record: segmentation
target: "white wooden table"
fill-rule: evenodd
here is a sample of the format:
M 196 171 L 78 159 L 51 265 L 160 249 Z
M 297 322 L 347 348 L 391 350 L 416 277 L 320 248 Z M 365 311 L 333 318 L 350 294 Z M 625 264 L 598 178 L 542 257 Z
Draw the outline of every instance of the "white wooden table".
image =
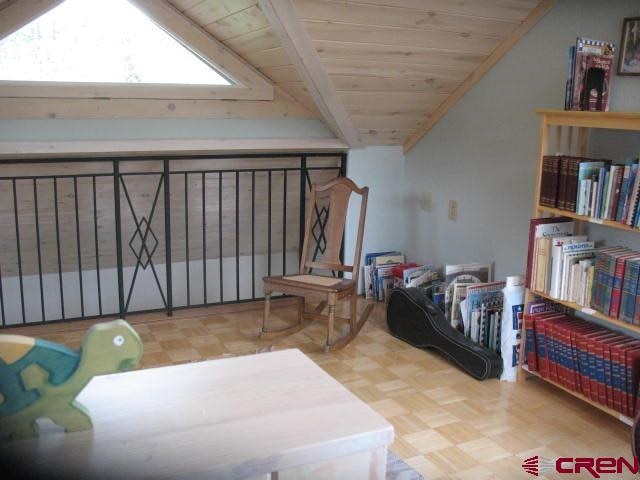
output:
M 66 434 L 53 427 L 43 428 L 41 438 L 0 444 L 0 448 L 25 464 L 50 473 L 54 477 L 111 478 L 258 479 L 383 479 L 385 475 L 387 446 L 393 441 L 393 427 L 298 350 L 287 350 L 269 353 L 135 371 L 94 378 L 77 399 L 90 410 L 94 425 L 93 430 Z

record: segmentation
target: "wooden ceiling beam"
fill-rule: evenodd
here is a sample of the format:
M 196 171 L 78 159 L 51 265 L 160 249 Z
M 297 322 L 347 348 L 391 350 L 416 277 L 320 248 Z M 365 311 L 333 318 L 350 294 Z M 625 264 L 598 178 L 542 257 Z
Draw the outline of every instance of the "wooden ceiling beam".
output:
M 267 18 L 305 84 L 309 92 L 330 129 L 351 147 L 357 147 L 362 145 L 358 132 L 337 93 L 307 31 L 298 17 L 294 6 L 291 0 L 259 0 L 260 7 Z
M 8 4 L 8 5 L 0 10 L 0 41 L 50 10 L 62 3 L 65 0 L 18 0 Z
M 448 112 L 509 50 L 551 9 L 556 0 L 542 0 L 529 14 L 517 28 L 497 46 L 497 47 L 466 79 L 455 91 L 432 112 L 430 113 L 428 119 L 404 142 L 403 149 L 405 154 L 412 150 L 415 146 Z

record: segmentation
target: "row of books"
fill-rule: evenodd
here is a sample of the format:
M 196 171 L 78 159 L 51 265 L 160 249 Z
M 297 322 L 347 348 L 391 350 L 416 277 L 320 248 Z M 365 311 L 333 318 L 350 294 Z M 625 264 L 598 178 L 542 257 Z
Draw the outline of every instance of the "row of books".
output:
M 595 274 L 595 263 L 596 249 L 593 241 L 588 241 L 586 236 L 576 236 L 572 234 L 573 222 L 561 222 L 538 226 L 538 231 L 554 226 L 558 228 L 558 233 L 534 238 L 533 253 L 533 261 L 531 265 L 531 289 L 555 299 L 572 302 L 585 306 L 590 306 L 593 281 Z
M 389 293 L 395 286 L 395 279 L 392 270 L 397 265 L 403 264 L 405 259 L 403 253 L 396 251 L 385 251 L 387 252 L 366 253 L 363 269 L 364 289 L 366 298 L 373 298 L 379 301 L 384 301 L 388 297 Z
M 555 218 L 551 219 L 535 219 L 531 221 L 529 250 L 530 254 L 527 269 L 527 284 L 530 289 L 553 299 L 575 303 L 581 306 L 591 308 L 607 316 L 632 324 L 640 325 L 640 252 L 619 246 L 595 248 L 594 241 L 588 241 L 586 236 L 573 235 L 574 223 L 568 219 Z
M 569 53 L 568 74 L 565 95 L 565 110 L 608 111 L 611 88 L 611 77 L 615 48 L 612 43 L 577 37 L 575 46 L 570 47 Z
M 640 199 L 640 175 L 638 175 L 638 158 L 629 160 L 622 164 L 613 164 L 608 160 L 597 160 L 579 157 L 557 155 L 543 157 L 541 189 L 539 201 L 540 205 L 561 209 L 598 219 L 609 220 L 635 227 L 640 226 L 640 210 L 638 206 Z
M 528 369 L 593 401 L 604 405 L 630 417 L 634 417 L 640 406 L 640 399 L 638 395 L 638 383 L 640 375 L 640 340 L 618 333 L 584 320 L 572 317 L 562 312 L 557 311 L 557 305 L 545 302 L 534 302 L 526 306 L 524 318 L 525 334 L 525 358 Z
M 441 272 L 432 265 L 418 265 L 413 262 L 408 264 L 396 265 L 392 270 L 395 280 L 395 288 L 418 288 L 422 290 L 431 301 L 437 306 L 442 309 L 444 308 L 444 293 Z
M 595 258 L 595 275 L 590 305 L 594 309 L 610 317 L 619 319 L 631 324 L 640 325 L 640 299 L 638 287 L 640 280 L 640 253 L 625 247 L 610 247 L 597 250 Z
M 500 354 L 501 339 L 500 335 L 501 329 L 504 298 L 503 290 L 506 282 L 491 282 L 468 284 L 460 283 L 454 284 L 454 313 L 460 312 L 464 335 L 479 344 Z

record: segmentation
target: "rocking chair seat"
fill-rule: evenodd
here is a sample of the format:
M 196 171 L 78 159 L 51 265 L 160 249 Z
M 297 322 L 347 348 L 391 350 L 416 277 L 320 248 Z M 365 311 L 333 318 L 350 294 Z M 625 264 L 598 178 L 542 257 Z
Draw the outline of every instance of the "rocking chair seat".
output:
M 287 288 L 297 289 L 302 288 L 306 290 L 311 290 L 326 293 L 339 293 L 352 290 L 354 286 L 354 281 L 350 279 L 344 279 L 314 275 L 288 275 L 286 276 L 278 276 L 264 277 L 263 281 L 267 284 L 273 285 L 277 291 L 287 294 Z M 326 284 L 326 280 L 337 280 L 332 284 Z

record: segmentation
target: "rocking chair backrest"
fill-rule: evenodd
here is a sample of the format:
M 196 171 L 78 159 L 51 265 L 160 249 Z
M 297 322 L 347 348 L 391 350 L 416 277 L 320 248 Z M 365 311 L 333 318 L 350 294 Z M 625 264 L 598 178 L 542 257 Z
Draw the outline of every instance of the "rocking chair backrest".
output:
M 311 269 L 322 269 L 347 272 L 352 272 L 352 277 L 357 283 L 358 277 L 368 194 L 368 187 L 359 188 L 351 179 L 341 177 L 321 186 L 313 185 L 311 191 L 306 219 L 305 234 L 301 259 L 300 272 L 304 274 L 309 273 Z M 353 265 L 344 265 L 340 260 L 340 255 L 350 197 L 353 192 L 361 196 L 360 213 L 355 248 Z M 322 260 L 315 261 L 309 258 L 310 244 L 314 238 L 313 229 L 324 222 L 324 230 L 321 225 L 316 229 L 323 231 L 324 245 L 324 252 Z M 323 210 L 317 206 L 318 195 L 328 191 L 328 211 L 325 218 L 321 218 L 315 213 Z

